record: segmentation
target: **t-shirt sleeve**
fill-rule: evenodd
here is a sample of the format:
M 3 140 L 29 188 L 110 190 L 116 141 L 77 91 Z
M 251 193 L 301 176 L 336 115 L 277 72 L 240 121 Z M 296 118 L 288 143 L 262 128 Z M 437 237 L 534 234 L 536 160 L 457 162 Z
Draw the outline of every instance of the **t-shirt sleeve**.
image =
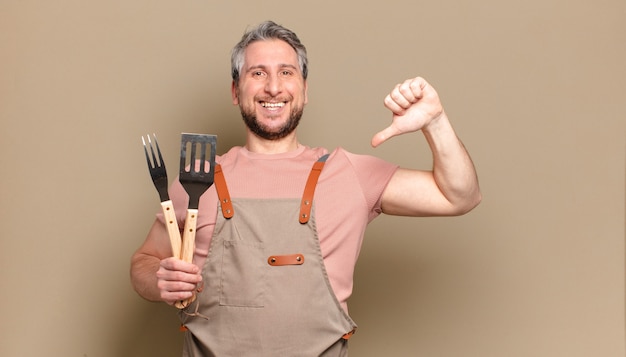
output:
M 369 220 L 372 220 L 382 212 L 381 205 L 382 194 L 394 173 L 396 172 L 398 165 L 373 156 L 355 154 L 342 150 L 345 155 L 352 166 L 355 174 L 361 187 L 369 208 L 370 215 Z

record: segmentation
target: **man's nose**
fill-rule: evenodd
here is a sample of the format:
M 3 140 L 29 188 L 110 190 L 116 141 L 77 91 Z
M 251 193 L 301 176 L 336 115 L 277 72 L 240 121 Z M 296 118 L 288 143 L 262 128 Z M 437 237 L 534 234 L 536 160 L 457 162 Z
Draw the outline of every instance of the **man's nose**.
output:
M 280 79 L 276 76 L 272 75 L 268 77 L 266 82 L 265 91 L 272 96 L 276 96 L 277 95 L 281 92 L 282 88 L 280 81 Z

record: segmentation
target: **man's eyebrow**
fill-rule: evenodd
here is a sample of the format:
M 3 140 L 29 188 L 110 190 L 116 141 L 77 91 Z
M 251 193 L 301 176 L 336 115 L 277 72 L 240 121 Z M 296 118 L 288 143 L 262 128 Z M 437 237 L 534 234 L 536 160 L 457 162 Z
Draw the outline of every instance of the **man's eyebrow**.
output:
M 282 68 L 289 68 L 296 69 L 296 71 L 299 67 L 295 65 L 291 64 L 283 64 L 279 67 Z
M 248 72 L 260 69 L 263 70 L 267 70 L 268 66 L 261 64 L 257 64 L 259 65 L 254 65 L 248 68 L 246 72 Z M 300 69 L 299 68 L 298 66 L 291 64 L 280 64 L 278 67 L 282 69 L 285 68 L 290 68 L 296 70 Z

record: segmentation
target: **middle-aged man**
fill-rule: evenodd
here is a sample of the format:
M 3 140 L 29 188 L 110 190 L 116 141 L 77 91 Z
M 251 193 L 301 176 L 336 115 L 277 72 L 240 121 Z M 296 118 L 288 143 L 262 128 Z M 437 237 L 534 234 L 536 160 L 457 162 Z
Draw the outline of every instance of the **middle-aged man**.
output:
M 370 143 L 375 147 L 396 135 L 422 131 L 433 154 L 433 170 L 406 169 L 372 156 L 354 154 L 338 148 L 330 152 L 323 148 L 305 146 L 298 141 L 296 129 L 306 104 L 308 67 L 306 50 L 295 33 L 269 20 L 246 32 L 232 52 L 232 102 L 239 106 L 246 128 L 246 143 L 216 158 L 222 172 L 216 173 L 215 184 L 201 197 L 193 263 L 187 263 L 172 256 L 168 235 L 162 216 L 158 215 L 144 243 L 132 257 L 131 276 L 134 288 L 144 299 L 172 304 L 195 296 L 195 301 L 179 312 L 185 332 L 184 356 L 347 356 L 347 339 L 355 332 L 356 325 L 348 314 L 347 302 L 353 287 L 353 273 L 367 224 L 381 213 L 408 216 L 448 216 L 465 214 L 480 202 L 481 196 L 475 170 L 469 155 L 450 124 L 436 91 L 423 79 L 418 77 L 399 83 L 383 101 L 392 114 L 392 123 L 373 137 Z M 178 180 L 169 190 L 182 227 L 188 198 Z M 225 204 L 232 205 L 226 215 Z

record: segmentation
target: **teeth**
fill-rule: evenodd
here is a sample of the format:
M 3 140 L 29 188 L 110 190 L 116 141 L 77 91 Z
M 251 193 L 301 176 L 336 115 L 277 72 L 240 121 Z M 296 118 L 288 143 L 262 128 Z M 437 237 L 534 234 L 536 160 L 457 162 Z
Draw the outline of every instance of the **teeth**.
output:
M 281 108 L 285 106 L 285 103 L 283 102 L 276 103 L 262 102 L 261 105 L 266 108 Z

